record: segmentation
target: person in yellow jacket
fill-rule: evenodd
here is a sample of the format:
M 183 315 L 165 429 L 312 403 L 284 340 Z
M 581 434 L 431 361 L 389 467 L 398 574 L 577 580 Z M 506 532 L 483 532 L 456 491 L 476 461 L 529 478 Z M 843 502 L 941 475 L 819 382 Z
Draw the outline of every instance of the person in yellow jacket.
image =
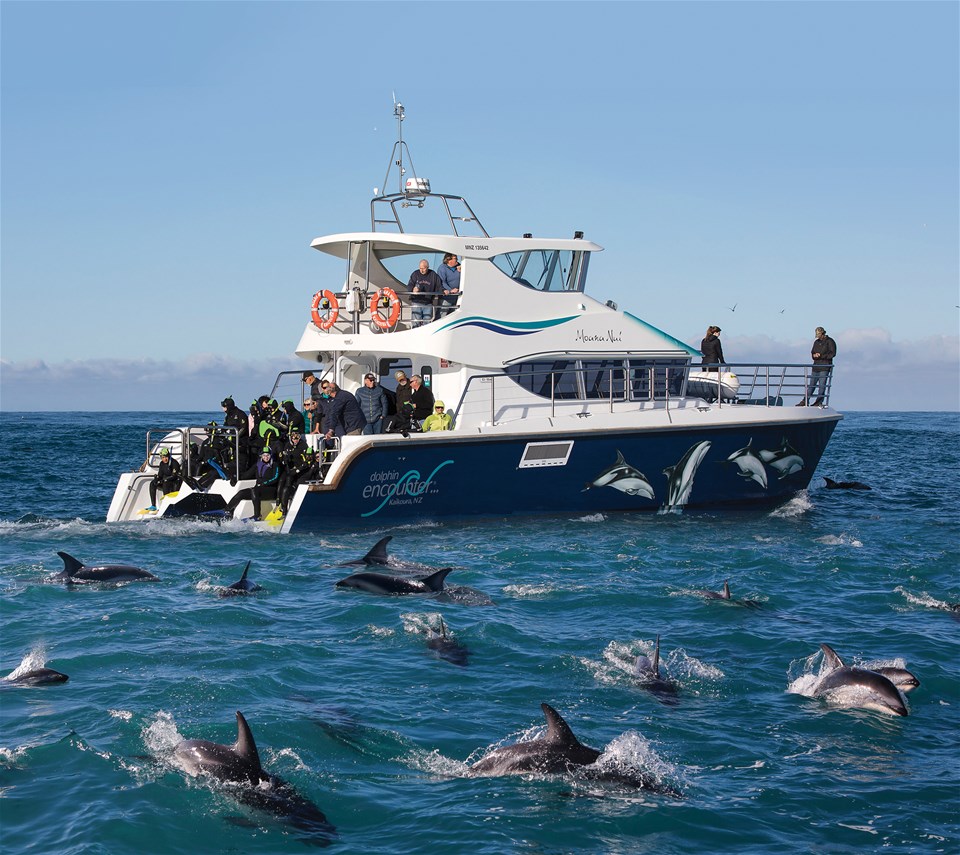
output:
M 443 401 L 437 400 L 434 403 L 434 412 L 425 418 L 422 423 L 422 432 L 450 430 L 453 430 L 453 419 L 451 415 L 445 411 L 445 407 Z

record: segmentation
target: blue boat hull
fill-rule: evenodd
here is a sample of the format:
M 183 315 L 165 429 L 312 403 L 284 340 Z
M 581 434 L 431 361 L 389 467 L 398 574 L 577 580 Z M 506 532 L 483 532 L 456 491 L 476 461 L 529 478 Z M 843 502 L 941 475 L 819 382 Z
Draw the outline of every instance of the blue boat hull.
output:
M 284 531 L 301 532 L 328 530 L 332 522 L 355 525 L 403 523 L 412 521 L 464 517 L 679 510 L 683 508 L 776 504 L 806 488 L 840 417 L 809 422 L 715 428 L 699 430 L 587 431 L 565 437 L 524 435 L 455 437 L 443 442 L 426 442 L 416 436 L 363 450 L 331 485 L 311 488 L 285 524 Z M 567 459 L 530 463 L 529 443 L 542 442 L 550 451 L 567 447 Z

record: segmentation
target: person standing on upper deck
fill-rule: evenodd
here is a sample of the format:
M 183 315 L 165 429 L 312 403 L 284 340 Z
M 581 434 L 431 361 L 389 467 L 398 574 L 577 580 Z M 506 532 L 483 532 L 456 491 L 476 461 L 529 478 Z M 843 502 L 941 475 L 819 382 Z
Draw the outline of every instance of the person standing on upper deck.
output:
M 423 384 L 423 378 L 419 375 L 413 375 L 410 379 L 410 385 L 412 389 L 410 400 L 414 406 L 414 416 L 418 421 L 422 421 L 433 413 L 435 402 L 433 393 L 428 387 Z
M 824 402 L 824 397 L 827 392 L 827 382 L 832 370 L 833 360 L 837 352 L 836 342 L 827 335 L 824 327 L 817 327 L 815 331 L 815 339 L 811 348 L 811 355 L 814 363 L 805 399 L 800 402 L 795 406 L 806 406 L 819 387 L 819 395 L 810 406 L 821 406 Z
M 444 291 L 443 284 L 438 274 L 429 268 L 429 262 L 425 259 L 421 259 L 417 270 L 412 273 L 408 282 L 408 286 L 411 292 L 412 314 L 412 327 L 419 327 L 433 319 L 436 305 Z
M 454 310 L 460 291 L 460 266 L 456 254 L 446 253 L 438 271 L 438 275 L 442 284 L 444 295 L 441 299 L 438 317 L 449 314 Z
M 717 366 L 725 362 L 719 337 L 722 328 L 712 325 L 706 329 L 706 334 L 701 343 L 701 351 L 703 355 L 701 366 Z M 718 367 L 707 368 L 708 371 L 719 371 Z

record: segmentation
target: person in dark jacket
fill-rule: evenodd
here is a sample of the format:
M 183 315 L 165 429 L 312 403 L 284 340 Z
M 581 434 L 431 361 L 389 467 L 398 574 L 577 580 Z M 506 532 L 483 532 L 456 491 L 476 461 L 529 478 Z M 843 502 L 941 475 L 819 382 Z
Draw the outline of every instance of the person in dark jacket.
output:
M 806 406 L 819 387 L 819 395 L 810 406 L 821 406 L 824 402 L 824 397 L 827 393 L 828 378 L 832 372 L 833 360 L 836 355 L 837 349 L 835 341 L 827 335 L 824 327 L 817 327 L 815 331 L 815 339 L 811 348 L 811 355 L 814 363 L 805 399 L 796 406 Z
M 410 301 L 412 305 L 412 327 L 418 327 L 434 319 L 435 311 L 444 292 L 443 283 L 437 273 L 429 268 L 429 262 L 425 259 L 421 259 L 417 270 L 412 273 L 408 282 L 408 287 L 411 292 Z
M 433 414 L 435 401 L 434 396 L 430 389 L 423 384 L 423 378 L 419 375 L 413 375 L 410 379 L 410 384 L 412 388 L 410 399 L 414 406 L 414 416 L 419 422 Z
M 305 420 L 303 414 L 295 407 L 294 402 L 290 399 L 285 399 L 281 404 L 288 430 L 292 432 L 295 427 L 301 434 L 305 433 Z
M 706 329 L 706 334 L 701 343 L 701 351 L 703 355 L 701 366 L 714 366 L 705 370 L 710 371 L 719 371 L 719 365 L 725 362 L 719 335 L 721 328 L 712 324 Z
M 155 476 L 149 486 L 151 504 L 146 510 L 151 511 L 157 511 L 156 499 L 158 487 L 164 494 L 179 490 L 182 481 L 180 464 L 176 459 L 171 457 L 169 449 L 163 446 L 160 450 L 161 460 Z
M 236 434 L 228 432 L 227 437 L 234 446 L 237 457 L 234 470 L 230 474 L 235 476 L 249 467 L 248 449 L 249 435 L 249 421 L 247 415 L 237 407 L 233 398 L 228 396 L 221 403 L 221 407 L 224 411 L 224 427 L 234 429 Z
M 354 394 L 367 422 L 362 434 L 375 434 L 380 433 L 383 419 L 388 413 L 389 401 L 383 388 L 377 384 L 377 377 L 370 372 L 364 376 L 363 384 Z
M 301 477 L 315 462 L 312 452 L 302 435 L 299 428 L 291 428 L 287 444 L 282 451 L 281 459 L 283 468 L 278 487 L 278 506 L 282 514 L 286 514 L 289 502 Z
M 360 435 L 366 425 L 366 420 L 356 398 L 349 392 L 339 388 L 337 384 L 330 382 L 327 387 L 327 392 L 330 396 L 330 402 L 325 413 L 326 438 Z
M 258 461 L 241 474 L 241 480 L 247 480 L 254 479 L 256 483 L 253 487 L 240 490 L 230 501 L 226 507 L 227 516 L 231 516 L 241 501 L 245 499 L 252 499 L 254 511 L 254 520 L 261 520 L 261 501 L 266 500 L 275 500 L 277 496 L 281 471 L 269 448 L 264 448 Z

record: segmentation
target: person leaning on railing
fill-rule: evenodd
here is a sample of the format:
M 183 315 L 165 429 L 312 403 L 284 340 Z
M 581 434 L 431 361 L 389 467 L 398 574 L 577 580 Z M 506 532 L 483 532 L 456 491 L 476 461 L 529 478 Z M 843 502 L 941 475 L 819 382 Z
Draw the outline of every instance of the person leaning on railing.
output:
M 716 366 L 705 370 L 709 371 L 719 371 L 719 365 L 725 362 L 719 335 L 721 328 L 712 324 L 707 328 L 705 336 L 701 343 L 701 351 L 703 355 L 701 366 Z
M 824 327 L 817 327 L 815 331 L 816 337 L 811 348 L 811 355 L 814 363 L 805 399 L 800 402 L 795 406 L 806 406 L 819 387 L 819 395 L 810 406 L 821 406 L 824 402 L 824 397 L 827 393 L 827 387 L 828 379 L 832 370 L 833 360 L 836 355 L 837 349 L 835 341 L 827 335 Z

